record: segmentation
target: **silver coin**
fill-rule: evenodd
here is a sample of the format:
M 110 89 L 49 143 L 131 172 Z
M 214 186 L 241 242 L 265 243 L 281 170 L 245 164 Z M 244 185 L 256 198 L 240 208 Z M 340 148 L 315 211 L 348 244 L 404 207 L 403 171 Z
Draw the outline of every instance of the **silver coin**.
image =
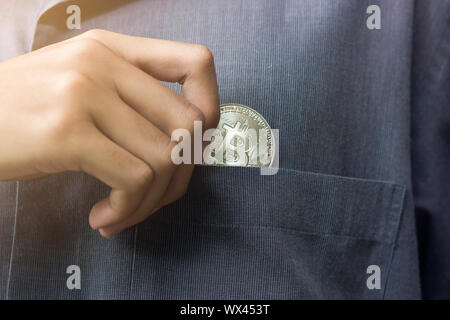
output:
M 228 166 L 257 167 L 268 167 L 272 164 L 275 148 L 272 130 L 268 123 L 261 114 L 249 107 L 239 104 L 224 104 L 220 106 L 220 120 L 217 128 L 221 136 L 213 137 L 208 151 L 206 153 L 210 155 L 208 159 L 204 159 L 203 165 Z

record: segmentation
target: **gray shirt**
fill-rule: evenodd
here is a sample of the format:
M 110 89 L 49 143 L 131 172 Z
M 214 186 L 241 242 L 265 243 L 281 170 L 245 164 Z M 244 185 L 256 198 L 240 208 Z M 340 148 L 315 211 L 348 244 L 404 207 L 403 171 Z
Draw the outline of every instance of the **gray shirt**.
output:
M 196 168 L 187 195 L 146 221 L 110 240 L 103 239 L 88 227 L 87 217 L 91 206 L 109 191 L 103 184 L 82 173 L 65 173 L 37 180 L 1 184 L 0 296 L 7 298 L 75 299 L 79 298 L 152 299 L 181 298 L 286 298 L 290 299 L 343 298 L 421 298 L 419 262 L 413 198 L 411 156 L 412 101 L 411 82 L 413 57 L 414 1 L 375 0 L 381 9 L 381 29 L 369 30 L 367 8 L 375 1 L 293 0 L 216 0 L 92 1 L 77 1 L 82 13 L 82 29 L 68 31 L 66 8 L 72 1 L 22 1 L 0 3 L 1 40 L 0 56 L 4 59 L 68 38 L 92 28 L 101 28 L 133 35 L 205 44 L 214 52 L 222 103 L 234 102 L 250 106 L 264 116 L 272 127 L 280 130 L 280 172 L 273 176 L 260 176 L 257 168 Z M 82 290 L 68 290 L 66 268 L 77 264 L 82 270 Z M 373 269 L 380 267 L 380 288 L 373 288 L 367 283 Z

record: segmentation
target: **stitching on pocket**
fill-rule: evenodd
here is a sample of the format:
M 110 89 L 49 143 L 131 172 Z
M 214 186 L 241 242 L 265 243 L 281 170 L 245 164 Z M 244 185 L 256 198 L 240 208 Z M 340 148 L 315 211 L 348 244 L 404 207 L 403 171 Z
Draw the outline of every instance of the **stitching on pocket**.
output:
M 392 263 L 394 255 L 400 227 L 400 222 L 403 216 L 405 199 L 406 195 L 406 188 L 398 186 L 396 186 L 392 195 L 392 199 L 394 199 L 395 190 L 400 189 L 401 194 L 398 205 L 392 205 L 392 214 L 396 214 L 396 212 L 400 211 L 395 222 L 396 224 L 396 228 L 393 242 L 391 247 L 391 251 L 389 259 L 387 263 L 387 273 L 384 282 L 382 296 L 383 301 L 385 298 L 386 289 L 390 273 Z

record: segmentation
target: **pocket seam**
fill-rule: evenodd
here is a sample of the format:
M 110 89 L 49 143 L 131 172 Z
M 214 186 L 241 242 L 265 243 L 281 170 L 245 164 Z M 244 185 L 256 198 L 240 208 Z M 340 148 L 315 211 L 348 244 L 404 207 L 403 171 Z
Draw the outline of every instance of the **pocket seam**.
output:
M 292 228 L 288 228 L 280 226 L 256 225 L 230 224 L 222 224 L 200 223 L 181 223 L 168 220 L 163 220 L 158 222 L 171 225 L 174 224 L 178 226 L 205 227 L 229 228 L 236 229 L 265 229 L 282 232 L 294 234 L 298 234 L 302 235 L 331 237 L 342 238 L 353 240 L 358 240 L 377 243 L 390 244 L 395 244 L 391 241 L 383 241 L 383 240 L 360 237 L 342 234 L 325 233 L 315 232 L 310 232 L 296 229 Z
M 390 274 L 391 267 L 394 256 L 396 245 L 398 241 L 398 237 L 401 223 L 401 219 L 402 219 L 405 207 L 404 205 L 405 201 L 406 193 L 406 187 L 397 185 L 395 185 L 395 188 L 400 190 L 402 194 L 399 198 L 399 203 L 397 209 L 397 205 L 392 205 L 391 210 L 391 214 L 397 214 L 395 233 L 393 236 L 393 243 L 392 241 L 390 256 L 387 262 L 387 273 L 384 282 L 382 296 L 381 294 L 382 300 L 385 300 L 386 289 Z M 392 197 L 394 199 L 394 191 Z

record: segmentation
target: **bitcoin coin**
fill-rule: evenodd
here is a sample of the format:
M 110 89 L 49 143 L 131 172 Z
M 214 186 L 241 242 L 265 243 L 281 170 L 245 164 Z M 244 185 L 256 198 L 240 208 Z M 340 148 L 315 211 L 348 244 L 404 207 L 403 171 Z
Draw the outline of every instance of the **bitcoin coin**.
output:
M 220 106 L 220 120 L 217 129 L 218 136 L 212 137 L 208 151 L 207 149 L 208 159 L 204 159 L 203 165 L 228 166 L 257 167 L 268 167 L 272 164 L 275 147 L 272 130 L 268 123 L 258 112 L 247 106 L 239 104 L 224 104 Z

